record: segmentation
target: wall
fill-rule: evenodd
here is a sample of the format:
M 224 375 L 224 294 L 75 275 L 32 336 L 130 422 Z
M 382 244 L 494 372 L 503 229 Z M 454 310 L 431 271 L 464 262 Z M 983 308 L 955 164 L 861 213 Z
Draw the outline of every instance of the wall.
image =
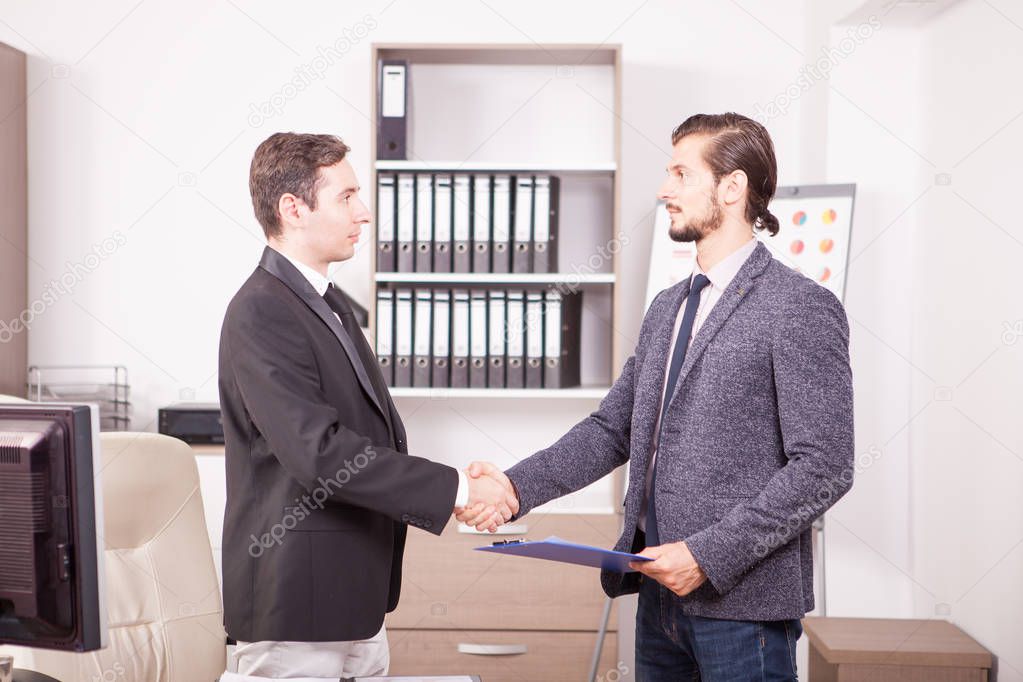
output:
M 909 549 L 909 443 L 906 424 L 919 406 L 912 402 L 910 386 L 915 368 L 910 355 L 910 326 L 916 226 L 915 197 L 928 188 L 921 160 L 900 141 L 917 133 L 919 109 L 917 40 L 912 29 L 884 25 L 872 38 L 854 51 L 834 70 L 828 83 L 827 181 L 858 183 L 845 303 L 850 325 L 854 383 L 857 467 L 854 488 L 827 516 L 826 542 L 829 615 L 889 617 L 908 616 L 914 585 L 906 570 L 911 560 Z M 833 45 L 849 30 L 844 25 L 833 29 Z M 878 110 L 883 111 L 884 123 L 877 122 Z
M 834 72 L 828 106 L 828 177 L 832 182 L 855 177 L 859 193 L 847 309 L 853 327 L 858 445 L 862 466 L 853 492 L 828 516 L 830 614 L 950 619 L 995 653 L 999 680 L 1023 680 L 1019 643 L 1023 640 L 1023 515 L 1016 500 L 1023 478 L 1023 442 L 1016 415 L 1023 359 L 1017 343 L 1023 331 L 1023 317 L 1015 280 L 1023 248 L 1013 197 L 1019 177 L 1016 158 L 1023 142 L 1023 94 L 1011 86 L 1023 65 L 1023 15 L 1016 4 L 972 1 L 952 3 L 924 21 L 885 28 Z
M 353 147 L 352 161 L 360 177 L 368 177 L 370 41 L 621 42 L 625 47 L 623 225 L 637 236 L 624 255 L 625 301 L 642 301 L 654 195 L 668 151 L 669 130 L 687 114 L 699 110 L 750 109 L 755 100 L 765 101 L 786 84 L 786 71 L 798 67 L 798 56 L 764 31 L 759 21 L 734 6 L 710 7 L 696 15 L 688 7 L 658 2 L 594 12 L 582 3 L 524 3 L 498 11 L 485 4 L 428 6 L 409 2 L 324 4 L 304 14 L 285 14 L 271 4 L 221 2 L 110 4 L 86 10 L 68 3 L 56 16 L 44 5 L 7 4 L 0 36 L 30 53 L 29 75 L 31 251 L 30 289 L 34 297 L 69 269 L 81 278 L 31 325 L 31 363 L 122 363 L 128 365 L 134 391 L 136 429 L 153 428 L 157 407 L 184 397 L 215 399 L 216 341 L 225 304 L 257 261 L 263 239 L 252 214 L 247 191 L 247 166 L 257 143 L 276 130 L 321 130 L 341 134 Z M 771 123 L 786 180 L 800 179 L 798 121 L 782 118 Z M 362 251 L 355 260 L 336 267 L 334 277 L 363 300 L 368 287 L 368 254 Z M 800 3 L 790 2 L 779 10 L 765 3 L 749 9 L 800 39 Z M 629 305 L 619 327 L 633 338 L 643 310 Z M 301 72 L 309 85 L 294 93 L 287 84 Z M 347 36 L 343 55 L 327 49 Z M 748 69 L 755 62 L 771 63 L 771 69 Z M 124 245 L 102 241 L 120 234 Z
M 1019 397 L 1023 391 L 1023 304 L 1019 296 L 1018 275 L 1023 256 L 1023 234 L 1018 217 L 1019 154 L 1023 147 L 1023 92 L 1012 86 L 1023 68 L 1023 10 L 1018 3 L 970 2 L 957 5 L 927 25 L 921 34 L 923 118 L 920 152 L 934 163 L 934 188 L 920 203 L 920 234 L 914 242 L 918 265 L 914 290 L 912 356 L 923 371 L 913 374 L 914 401 L 927 406 L 910 426 L 913 575 L 921 587 L 914 591 L 913 613 L 918 617 L 945 617 L 960 625 L 999 656 L 999 681 L 1023 681 L 1023 509 L 1018 500 L 1023 484 L 1023 435 L 1018 416 Z

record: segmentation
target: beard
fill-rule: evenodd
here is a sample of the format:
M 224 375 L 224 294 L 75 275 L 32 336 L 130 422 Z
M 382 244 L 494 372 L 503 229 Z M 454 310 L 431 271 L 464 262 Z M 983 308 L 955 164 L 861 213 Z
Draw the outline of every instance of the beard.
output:
M 711 199 L 707 205 L 707 209 L 703 217 L 693 218 L 678 226 L 673 223 L 669 229 L 669 237 L 676 242 L 685 243 L 698 241 L 722 226 L 724 216 L 721 207 Z

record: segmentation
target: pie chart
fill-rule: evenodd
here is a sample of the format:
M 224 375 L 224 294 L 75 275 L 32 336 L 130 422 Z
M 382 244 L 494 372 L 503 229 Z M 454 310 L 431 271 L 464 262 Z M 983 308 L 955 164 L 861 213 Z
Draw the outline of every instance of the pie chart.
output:
M 792 242 L 790 246 L 790 250 L 794 255 L 798 255 L 803 252 L 804 248 L 804 241 L 797 239 Z
M 801 226 L 806 222 L 807 216 L 804 211 L 798 211 L 792 215 L 792 223 L 797 226 Z
M 837 213 L 832 209 L 826 209 L 822 215 L 822 220 L 824 224 L 829 225 L 834 223 L 837 219 Z

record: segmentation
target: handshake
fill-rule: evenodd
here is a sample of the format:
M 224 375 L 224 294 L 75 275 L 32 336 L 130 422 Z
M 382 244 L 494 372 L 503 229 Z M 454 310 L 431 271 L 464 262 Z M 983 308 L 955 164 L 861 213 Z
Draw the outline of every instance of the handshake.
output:
M 518 513 L 519 507 L 518 496 L 514 486 L 508 477 L 491 462 L 473 462 L 466 470 L 469 486 L 469 498 L 467 506 L 455 508 L 453 513 L 458 521 L 474 527 L 480 531 L 495 532 L 499 526 L 505 523 Z

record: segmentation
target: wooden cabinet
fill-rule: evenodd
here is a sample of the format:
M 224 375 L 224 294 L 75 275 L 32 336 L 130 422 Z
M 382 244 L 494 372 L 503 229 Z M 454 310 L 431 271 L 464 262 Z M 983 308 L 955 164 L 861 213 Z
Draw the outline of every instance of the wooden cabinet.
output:
M 26 56 L 20 51 L 0 42 L 0 394 L 26 396 L 27 366 L 27 336 L 23 316 L 28 314 L 27 287 L 27 195 Z
M 564 682 L 587 680 L 595 641 L 593 632 L 434 630 L 388 630 L 391 658 L 390 675 L 435 675 L 468 674 L 479 675 L 484 682 L 559 681 Z M 597 675 L 616 669 L 616 633 L 606 635 Z
M 451 522 L 440 538 L 410 528 L 405 556 L 402 595 L 398 609 L 387 617 L 393 674 L 480 674 L 486 682 L 506 680 L 583 680 L 587 677 L 605 602 L 597 569 L 473 551 L 496 540 L 522 538 L 539 539 L 555 534 L 581 543 L 612 547 L 618 535 L 618 518 L 613 515 L 533 514 L 521 521 L 529 529 L 521 536 L 459 533 L 457 523 Z M 615 608 L 612 614 L 597 674 L 615 670 L 618 664 Z
M 802 621 L 810 644 L 809 679 L 823 682 L 987 682 L 992 665 L 992 655 L 970 636 L 948 621 L 936 620 L 836 618 L 810 617 Z

